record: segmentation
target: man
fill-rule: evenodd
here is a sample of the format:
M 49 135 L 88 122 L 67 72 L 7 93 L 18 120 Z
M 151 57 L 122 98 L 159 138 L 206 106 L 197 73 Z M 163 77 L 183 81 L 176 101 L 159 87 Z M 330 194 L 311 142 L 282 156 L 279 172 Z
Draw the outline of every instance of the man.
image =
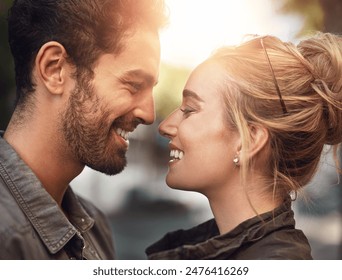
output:
M 68 185 L 87 166 L 112 176 L 122 171 L 126 164 L 126 152 L 128 148 L 128 135 L 140 124 L 151 124 L 154 120 L 153 86 L 157 83 L 160 54 L 158 31 L 164 22 L 163 3 L 156 0 L 127 0 L 123 1 L 93 0 L 74 1 L 70 0 L 17 0 L 8 14 L 9 42 L 14 59 L 17 90 L 17 105 L 5 132 L 0 132 L 0 259 L 114 259 L 114 251 L 110 229 L 103 214 L 90 203 L 76 196 Z

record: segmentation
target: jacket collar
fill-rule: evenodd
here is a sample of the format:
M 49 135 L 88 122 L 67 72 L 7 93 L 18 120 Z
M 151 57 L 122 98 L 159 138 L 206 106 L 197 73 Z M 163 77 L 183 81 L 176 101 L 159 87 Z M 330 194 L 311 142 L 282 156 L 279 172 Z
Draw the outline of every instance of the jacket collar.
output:
M 35 229 L 43 242 L 51 253 L 56 253 L 75 235 L 77 231 L 84 232 L 91 228 L 94 224 L 94 220 L 87 214 L 70 187 L 67 190 L 64 196 L 62 204 L 69 218 L 69 221 L 53 198 L 48 193 L 30 168 L 24 162 L 6 140 L 2 138 L 4 132 L 0 130 L 0 176 L 3 178 L 16 201 L 29 220 L 32 225 Z
M 282 227 L 287 227 L 293 229 L 295 225 L 294 215 L 291 209 L 291 200 L 287 199 L 283 204 L 274 210 L 253 218 L 247 220 L 243 222 L 234 229 L 226 234 L 220 235 L 216 222 L 212 219 L 188 230 L 180 230 L 166 234 L 163 238 L 146 249 L 146 253 L 149 259 L 220 259 L 220 255 L 233 255 L 236 251 L 240 249 L 242 245 L 248 242 L 254 242 L 262 238 L 269 233 Z

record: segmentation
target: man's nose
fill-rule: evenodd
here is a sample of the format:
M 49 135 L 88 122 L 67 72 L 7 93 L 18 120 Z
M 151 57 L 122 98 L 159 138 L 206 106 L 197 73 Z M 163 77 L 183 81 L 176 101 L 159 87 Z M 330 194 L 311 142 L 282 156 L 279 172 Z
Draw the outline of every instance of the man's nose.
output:
M 134 113 L 135 117 L 139 119 L 142 123 L 148 125 L 152 124 L 155 120 L 155 107 L 153 95 L 151 91 L 141 97 L 136 106 Z

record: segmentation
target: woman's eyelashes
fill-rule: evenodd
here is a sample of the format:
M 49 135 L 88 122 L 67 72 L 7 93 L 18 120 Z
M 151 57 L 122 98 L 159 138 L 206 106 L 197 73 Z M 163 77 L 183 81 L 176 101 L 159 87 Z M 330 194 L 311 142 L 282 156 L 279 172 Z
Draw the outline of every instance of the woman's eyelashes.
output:
M 186 105 L 183 109 L 181 106 L 180 111 L 184 113 L 182 114 L 185 116 L 187 116 L 196 111 L 194 108 L 187 106 Z

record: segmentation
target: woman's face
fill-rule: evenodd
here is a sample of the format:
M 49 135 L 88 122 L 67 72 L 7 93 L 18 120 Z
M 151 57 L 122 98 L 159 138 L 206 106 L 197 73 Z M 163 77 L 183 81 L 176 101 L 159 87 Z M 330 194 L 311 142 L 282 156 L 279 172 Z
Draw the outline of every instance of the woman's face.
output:
M 159 130 L 162 135 L 170 139 L 170 153 L 169 170 L 166 179 L 167 184 L 173 188 L 187 190 L 197 191 L 206 195 L 213 191 L 214 192 L 223 185 L 228 184 L 238 177 L 237 169 L 233 162 L 234 157 L 239 149 L 240 143 L 240 138 L 238 132 L 229 127 L 225 111 L 227 110 L 223 100 L 222 91 L 225 81 L 226 72 L 220 65 L 213 62 L 207 62 L 198 66 L 191 74 L 185 86 L 183 93 L 182 105 L 160 124 Z

